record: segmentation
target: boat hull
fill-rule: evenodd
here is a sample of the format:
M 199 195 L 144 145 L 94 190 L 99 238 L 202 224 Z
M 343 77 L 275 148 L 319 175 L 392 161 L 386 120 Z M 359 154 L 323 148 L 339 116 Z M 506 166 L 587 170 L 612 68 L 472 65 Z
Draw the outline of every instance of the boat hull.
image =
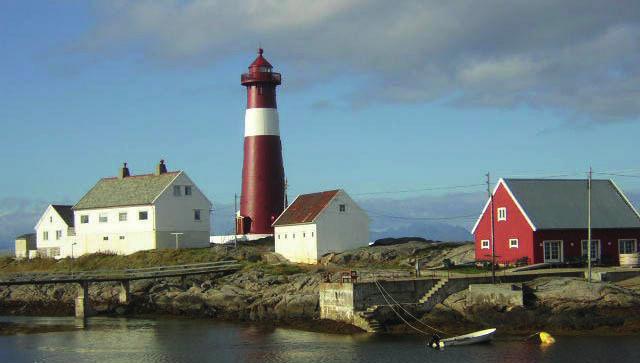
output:
M 475 332 L 468 334 L 460 336 L 444 339 L 441 340 L 445 347 L 452 346 L 466 345 L 477 344 L 487 342 L 492 340 L 496 330 L 495 328 Z

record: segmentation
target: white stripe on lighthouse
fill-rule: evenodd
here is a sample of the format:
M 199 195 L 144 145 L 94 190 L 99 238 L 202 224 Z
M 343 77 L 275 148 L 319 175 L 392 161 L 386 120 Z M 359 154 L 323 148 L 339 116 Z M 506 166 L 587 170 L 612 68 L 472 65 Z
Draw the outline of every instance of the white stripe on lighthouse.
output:
M 280 136 L 279 125 L 279 118 L 277 109 L 271 108 L 252 108 L 246 110 L 245 119 L 245 137 L 254 136 L 269 135 Z

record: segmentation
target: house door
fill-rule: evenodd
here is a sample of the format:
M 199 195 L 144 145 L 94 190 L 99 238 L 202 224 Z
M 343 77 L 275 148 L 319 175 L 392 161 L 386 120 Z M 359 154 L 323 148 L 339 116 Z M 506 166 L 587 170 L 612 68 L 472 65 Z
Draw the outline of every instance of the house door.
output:
M 562 262 L 562 241 L 543 241 L 544 251 L 544 262 Z

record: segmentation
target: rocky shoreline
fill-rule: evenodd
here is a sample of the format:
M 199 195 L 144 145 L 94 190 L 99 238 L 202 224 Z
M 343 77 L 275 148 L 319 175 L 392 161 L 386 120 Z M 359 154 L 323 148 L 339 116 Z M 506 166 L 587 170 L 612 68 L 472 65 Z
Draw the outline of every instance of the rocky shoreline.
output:
M 286 326 L 304 330 L 350 334 L 362 331 L 347 324 L 319 319 L 319 286 L 325 272 L 351 268 L 373 271 L 379 275 L 404 273 L 408 275 L 415 258 L 425 259 L 425 266 L 437 266 L 445 258 L 456 263 L 463 263 L 472 258 L 472 249 L 467 245 L 442 245 L 431 242 L 410 242 L 392 246 L 367 247 L 353 251 L 325 256 L 320 266 L 305 268 L 285 263 L 271 251 L 270 246 L 246 247 L 224 252 L 224 257 L 246 262 L 245 268 L 234 273 L 193 276 L 182 280 L 177 278 L 131 281 L 131 301 L 125 305 L 118 303 L 120 287 L 117 283 L 95 283 L 90 285 L 89 292 L 90 303 L 97 314 L 120 316 L 182 316 L 234 322 L 248 322 L 273 326 Z M 430 312 L 414 311 L 415 315 L 424 323 L 454 334 L 495 326 L 502 334 L 525 335 L 544 330 L 559 334 L 582 334 L 603 335 L 640 333 L 640 279 L 627 283 L 598 283 L 588 284 L 581 279 L 552 277 L 537 279 L 524 284 L 524 307 L 485 305 L 467 305 L 466 290 L 450 296 Z M 77 286 L 70 284 L 50 284 L 52 285 L 0 287 L 0 315 L 73 316 Z M 405 325 L 387 308 L 382 308 L 376 318 L 385 325 L 387 332 L 401 334 L 417 333 Z
M 107 283 L 96 283 L 89 288 L 91 304 L 98 314 L 122 316 L 154 316 L 169 315 L 211 319 L 234 322 L 250 322 L 275 326 L 283 326 L 312 331 L 349 334 L 362 331 L 344 323 L 320 320 L 318 294 L 321 274 L 317 272 L 298 273 L 286 276 L 273 274 L 253 268 L 225 276 L 199 276 L 187 278 L 182 285 L 181 279 L 147 280 L 131 282 L 131 302 L 125 306 L 118 302 L 119 285 Z M 569 278 L 540 278 L 525 284 L 527 291 L 525 307 L 476 305 L 466 306 L 466 290 L 450 296 L 429 313 L 424 314 L 416 313 L 422 322 L 453 334 L 489 327 L 497 327 L 502 334 L 523 335 L 542 330 L 560 334 L 582 334 L 603 335 L 640 333 L 640 295 L 630 290 L 608 283 L 596 283 L 589 285 L 579 279 Z M 57 285 L 0 287 L 0 314 L 11 315 L 69 316 L 73 314 L 76 286 L 57 283 Z M 405 325 L 393 314 L 383 309 L 379 313 L 379 320 L 385 324 L 389 333 L 403 334 L 416 333 Z

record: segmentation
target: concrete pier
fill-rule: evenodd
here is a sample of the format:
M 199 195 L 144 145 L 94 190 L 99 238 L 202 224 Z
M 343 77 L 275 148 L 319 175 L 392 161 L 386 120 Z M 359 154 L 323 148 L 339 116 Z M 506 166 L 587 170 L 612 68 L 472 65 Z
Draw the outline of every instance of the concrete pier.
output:
M 83 319 L 90 316 L 94 314 L 94 312 L 90 305 L 88 290 L 89 286 L 89 282 L 85 281 L 79 282 L 79 287 L 77 296 L 75 299 L 75 314 L 76 318 L 81 318 Z

